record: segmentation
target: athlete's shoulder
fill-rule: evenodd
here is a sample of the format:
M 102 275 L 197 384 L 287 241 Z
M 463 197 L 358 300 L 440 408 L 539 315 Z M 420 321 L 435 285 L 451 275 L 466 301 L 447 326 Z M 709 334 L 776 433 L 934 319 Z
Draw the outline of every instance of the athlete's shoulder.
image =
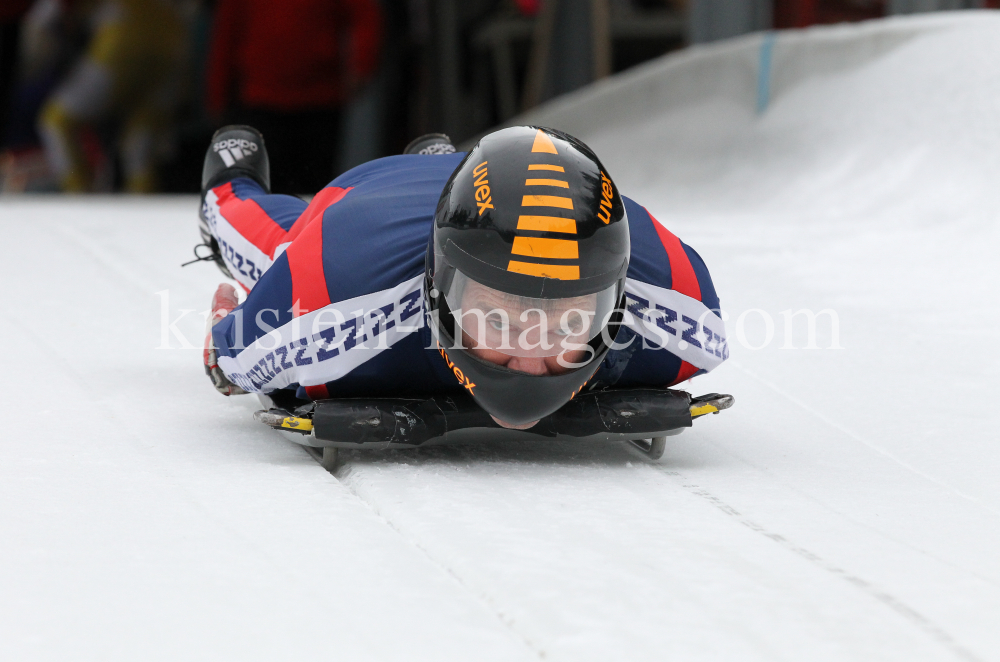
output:
M 647 209 L 629 198 L 623 196 L 628 216 L 631 242 L 631 256 L 627 278 L 661 288 L 673 290 L 704 303 L 710 309 L 719 310 L 719 300 L 707 266 L 699 254 L 691 247 L 682 241 L 665 225 L 651 215 Z
M 710 371 L 728 357 L 728 347 L 719 310 L 719 301 L 708 270 L 700 256 L 643 207 L 626 198 L 625 203 L 629 221 L 631 244 L 631 256 L 626 286 L 627 330 L 626 337 L 615 342 L 632 342 L 628 349 L 615 355 L 605 368 L 601 378 L 620 385 L 650 385 L 679 383 L 699 373 Z M 634 356 L 637 351 L 642 359 Z

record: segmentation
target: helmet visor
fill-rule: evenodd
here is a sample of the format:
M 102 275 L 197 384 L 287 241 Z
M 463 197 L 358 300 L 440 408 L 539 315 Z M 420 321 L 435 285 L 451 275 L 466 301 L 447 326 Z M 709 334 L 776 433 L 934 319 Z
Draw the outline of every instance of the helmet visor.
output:
M 470 278 L 457 269 L 454 278 L 444 294 L 456 325 L 461 331 L 462 347 L 477 349 L 488 349 L 512 356 L 535 357 L 549 357 L 584 349 L 588 343 L 605 328 L 617 302 L 615 284 L 599 292 L 574 297 L 549 299 L 520 296 L 493 289 Z

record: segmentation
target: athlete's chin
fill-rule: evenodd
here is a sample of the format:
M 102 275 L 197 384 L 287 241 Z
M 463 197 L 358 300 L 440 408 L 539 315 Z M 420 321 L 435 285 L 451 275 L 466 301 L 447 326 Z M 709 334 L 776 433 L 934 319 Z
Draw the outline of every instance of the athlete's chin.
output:
M 496 417 L 491 415 L 491 417 L 496 423 L 502 427 L 507 429 L 522 430 L 526 430 L 536 425 L 539 421 L 535 421 L 524 424 L 517 425 L 505 422 L 501 420 Z

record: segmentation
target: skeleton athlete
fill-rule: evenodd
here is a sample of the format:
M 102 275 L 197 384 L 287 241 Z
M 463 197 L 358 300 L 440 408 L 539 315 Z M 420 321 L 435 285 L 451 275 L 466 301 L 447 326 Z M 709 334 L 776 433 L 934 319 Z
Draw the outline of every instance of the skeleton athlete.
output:
M 577 393 L 637 387 L 665 388 L 715 368 L 729 356 L 714 285 L 702 259 L 638 204 L 620 194 L 606 168 L 585 144 L 566 134 L 545 128 L 518 126 L 490 133 L 467 153 L 457 153 L 444 135 L 425 136 L 400 155 L 375 160 L 345 172 L 309 201 L 270 192 L 270 167 L 262 136 L 249 126 L 221 128 L 206 152 L 200 230 L 218 266 L 248 292 L 239 306 L 234 288 L 224 284 L 216 291 L 205 353 L 205 367 L 217 390 L 227 395 L 255 392 L 298 403 L 336 398 L 424 396 L 465 392 L 502 427 L 527 429 L 567 404 Z

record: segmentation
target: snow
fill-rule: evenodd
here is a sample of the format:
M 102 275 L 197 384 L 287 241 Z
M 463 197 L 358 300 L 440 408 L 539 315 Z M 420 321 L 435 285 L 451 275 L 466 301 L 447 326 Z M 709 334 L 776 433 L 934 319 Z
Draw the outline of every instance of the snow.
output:
M 217 396 L 202 373 L 198 348 L 187 348 L 161 323 L 162 305 L 181 336 L 200 346 L 207 304 L 220 276 L 209 264 L 179 269 L 197 236 L 194 198 L 3 198 L 0 203 L 2 322 L 7 377 L 0 387 L 7 419 L 0 442 L 0 658 L 16 660 L 399 660 L 776 660 L 1000 660 L 1000 495 L 995 341 L 998 327 L 1000 176 L 1000 17 L 972 12 L 781 34 L 775 44 L 770 104 L 756 113 L 758 35 L 681 54 L 544 109 L 535 116 L 577 133 L 595 148 L 623 190 L 699 251 L 711 268 L 729 320 L 732 360 L 688 386 L 694 393 L 732 392 L 737 406 L 670 440 L 663 460 L 653 464 L 620 445 L 488 443 L 410 451 L 344 453 L 344 466 L 332 477 L 297 447 L 251 420 L 256 400 Z M 840 324 L 837 350 L 828 317 L 817 321 L 816 349 L 781 349 L 806 345 L 805 318 L 787 335 L 782 310 L 835 310 Z M 619 113 L 607 114 L 607 95 L 635 94 Z M 762 313 L 774 320 L 774 338 L 761 350 L 765 334 Z

